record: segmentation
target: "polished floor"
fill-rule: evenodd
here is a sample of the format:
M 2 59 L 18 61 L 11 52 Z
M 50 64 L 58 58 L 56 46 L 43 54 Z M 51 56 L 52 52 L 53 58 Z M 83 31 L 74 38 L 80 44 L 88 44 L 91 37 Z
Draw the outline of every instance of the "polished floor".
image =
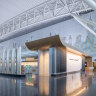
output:
M 39 76 L 32 74 L 34 75 L 27 75 L 26 78 L 16 78 L 10 77 L 0 76 L 0 96 L 96 96 L 96 72 L 85 72 L 83 73 L 79 73 L 69 74 L 66 76 L 62 75 L 64 76 L 50 77 L 37 77 Z

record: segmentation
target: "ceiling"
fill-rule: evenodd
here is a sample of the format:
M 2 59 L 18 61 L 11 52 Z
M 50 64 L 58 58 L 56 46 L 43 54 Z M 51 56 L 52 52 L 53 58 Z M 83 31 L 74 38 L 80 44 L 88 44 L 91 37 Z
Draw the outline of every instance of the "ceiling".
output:
M 0 24 L 3 23 L 13 17 L 31 8 L 45 1 L 46 0 L 0 0 Z

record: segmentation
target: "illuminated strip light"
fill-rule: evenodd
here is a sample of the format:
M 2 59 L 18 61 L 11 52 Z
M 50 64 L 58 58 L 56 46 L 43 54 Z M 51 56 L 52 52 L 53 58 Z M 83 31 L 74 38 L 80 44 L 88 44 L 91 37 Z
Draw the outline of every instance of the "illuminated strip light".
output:
M 96 2 L 93 0 L 82 0 L 89 5 L 92 9 L 96 11 Z
M 94 35 L 96 36 L 96 34 L 91 28 L 86 25 L 89 24 L 95 27 L 96 25 L 96 23 L 94 23 L 91 21 L 85 19 L 78 15 L 74 14 L 71 13 L 71 17 L 72 15 L 76 21 L 77 21 L 84 27 L 88 30 Z

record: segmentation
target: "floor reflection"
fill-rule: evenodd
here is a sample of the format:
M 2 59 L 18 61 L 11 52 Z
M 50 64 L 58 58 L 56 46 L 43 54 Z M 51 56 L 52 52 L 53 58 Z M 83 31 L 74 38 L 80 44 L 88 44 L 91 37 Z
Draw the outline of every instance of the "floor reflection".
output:
M 96 72 L 84 72 L 86 73 L 81 73 L 69 74 L 66 76 L 62 75 L 64 76 L 48 77 L 37 77 L 39 76 L 32 74 L 34 75 L 27 75 L 25 80 L 23 77 L 22 79 L 18 78 L 14 78 L 4 77 L 5 76 L 1 77 L 0 78 L 0 96 L 95 96 L 96 88 Z

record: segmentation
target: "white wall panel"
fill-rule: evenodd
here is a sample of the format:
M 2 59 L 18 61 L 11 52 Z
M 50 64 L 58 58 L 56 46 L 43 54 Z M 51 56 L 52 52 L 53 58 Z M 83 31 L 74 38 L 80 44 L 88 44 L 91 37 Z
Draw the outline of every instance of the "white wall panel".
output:
M 82 57 L 73 53 L 67 52 L 67 72 L 80 71 L 82 68 Z

